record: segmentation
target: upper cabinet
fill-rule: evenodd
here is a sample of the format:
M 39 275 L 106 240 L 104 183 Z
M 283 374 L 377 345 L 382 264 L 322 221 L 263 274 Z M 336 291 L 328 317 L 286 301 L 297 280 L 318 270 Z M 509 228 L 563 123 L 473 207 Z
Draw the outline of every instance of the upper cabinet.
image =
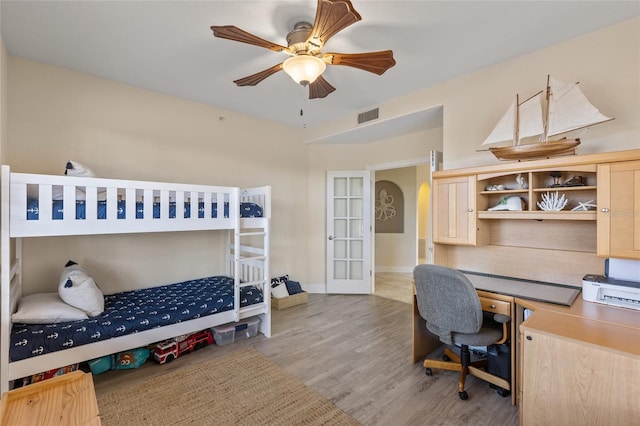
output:
M 597 240 L 597 256 L 640 259 L 640 150 L 625 151 L 562 157 L 524 162 L 506 163 L 490 166 L 434 172 L 432 188 L 433 204 L 433 241 L 440 244 L 479 245 L 490 244 L 508 229 L 513 229 L 511 220 L 562 221 L 575 232 L 585 232 L 585 225 Z M 554 225 L 544 229 L 558 229 Z
M 449 178 L 434 179 L 432 187 L 433 205 L 433 241 L 437 243 L 451 244 L 474 245 L 483 243 L 483 233 L 477 228 L 476 209 L 476 180 L 474 175 Z
M 481 174 L 477 175 L 478 187 L 478 219 L 503 219 L 596 220 L 597 177 L 595 164 L 575 166 L 556 166 L 552 168 L 532 171 L 504 172 Z
M 597 203 L 598 207 L 597 216 L 597 256 L 633 259 L 640 259 L 640 161 L 626 161 L 616 163 L 602 164 L 598 166 L 598 177 L 599 183 Z

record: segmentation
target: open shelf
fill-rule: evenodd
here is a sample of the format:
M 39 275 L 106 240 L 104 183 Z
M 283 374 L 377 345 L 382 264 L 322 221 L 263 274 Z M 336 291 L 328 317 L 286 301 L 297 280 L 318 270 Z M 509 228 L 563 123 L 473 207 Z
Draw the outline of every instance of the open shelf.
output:
M 540 170 L 516 173 L 494 174 L 483 176 L 478 180 L 478 219 L 522 219 L 545 220 L 596 220 L 596 210 L 571 210 L 585 203 L 595 204 L 597 197 L 597 178 L 594 166 L 586 166 L 574 169 L 564 168 L 560 171 L 556 170 Z M 569 201 L 562 211 L 549 211 L 541 210 L 538 204 L 546 193 L 552 194 L 557 192 L 560 197 L 564 196 Z M 522 211 L 499 210 L 493 211 L 488 210 L 499 203 L 506 197 L 520 197 L 524 205 Z M 581 186 L 551 186 L 556 183 L 562 184 L 573 176 L 580 176 L 585 184 Z M 489 190 L 488 188 L 499 185 L 505 188 L 500 190 Z M 555 178 L 551 174 L 561 176 Z M 524 184 L 523 188 L 518 186 Z
M 478 219 L 518 219 L 541 220 L 575 220 L 596 221 L 596 210 L 586 211 L 545 211 L 537 210 L 535 211 L 478 211 Z
M 561 192 L 586 191 L 598 189 L 596 186 L 572 186 L 570 187 L 556 187 L 534 188 L 531 190 L 534 192 L 552 192 L 556 191 Z

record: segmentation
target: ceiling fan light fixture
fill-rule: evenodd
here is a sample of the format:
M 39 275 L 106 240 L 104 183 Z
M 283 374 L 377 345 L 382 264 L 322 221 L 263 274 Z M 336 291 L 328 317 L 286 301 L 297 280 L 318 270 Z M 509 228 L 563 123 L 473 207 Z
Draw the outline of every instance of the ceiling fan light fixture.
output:
M 286 59 L 283 64 L 283 69 L 295 82 L 305 86 L 312 83 L 323 73 L 326 68 L 326 65 L 324 61 L 316 57 L 308 55 L 297 55 Z

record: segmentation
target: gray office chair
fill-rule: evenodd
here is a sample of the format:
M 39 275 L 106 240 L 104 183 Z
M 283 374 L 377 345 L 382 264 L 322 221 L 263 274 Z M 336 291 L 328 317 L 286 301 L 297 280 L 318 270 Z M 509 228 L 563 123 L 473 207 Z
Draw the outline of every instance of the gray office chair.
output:
M 440 341 L 446 345 L 461 345 L 460 357 L 447 346 L 442 361 L 433 359 L 425 359 L 424 364 L 428 376 L 432 375 L 432 368 L 460 371 L 459 388 L 459 397 L 463 400 L 469 399 L 464 387 L 467 374 L 472 374 L 498 387 L 498 392 L 503 396 L 508 395 L 509 387 L 504 380 L 479 368 L 486 365 L 486 359 L 472 362 L 469 346 L 486 346 L 503 343 L 509 338 L 509 328 L 506 324 L 510 318 L 504 315 L 483 313 L 480 301 L 475 289 L 469 280 L 458 270 L 435 265 L 419 265 L 414 268 L 414 279 L 418 310 L 425 321 L 427 329 L 439 337 Z

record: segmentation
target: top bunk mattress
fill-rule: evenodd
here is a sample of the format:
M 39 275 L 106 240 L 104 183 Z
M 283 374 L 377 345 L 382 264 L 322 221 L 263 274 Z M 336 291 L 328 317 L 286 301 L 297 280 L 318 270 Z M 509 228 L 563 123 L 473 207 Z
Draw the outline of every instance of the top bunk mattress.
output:
M 226 276 L 213 276 L 179 283 L 106 295 L 104 312 L 98 316 L 83 320 L 50 324 L 32 324 L 14 323 L 11 334 L 10 361 L 17 361 L 40 355 L 96 342 L 190 320 L 230 310 L 234 308 L 234 279 Z M 261 290 L 253 286 L 240 287 L 240 306 L 243 307 L 263 302 L 263 297 Z

